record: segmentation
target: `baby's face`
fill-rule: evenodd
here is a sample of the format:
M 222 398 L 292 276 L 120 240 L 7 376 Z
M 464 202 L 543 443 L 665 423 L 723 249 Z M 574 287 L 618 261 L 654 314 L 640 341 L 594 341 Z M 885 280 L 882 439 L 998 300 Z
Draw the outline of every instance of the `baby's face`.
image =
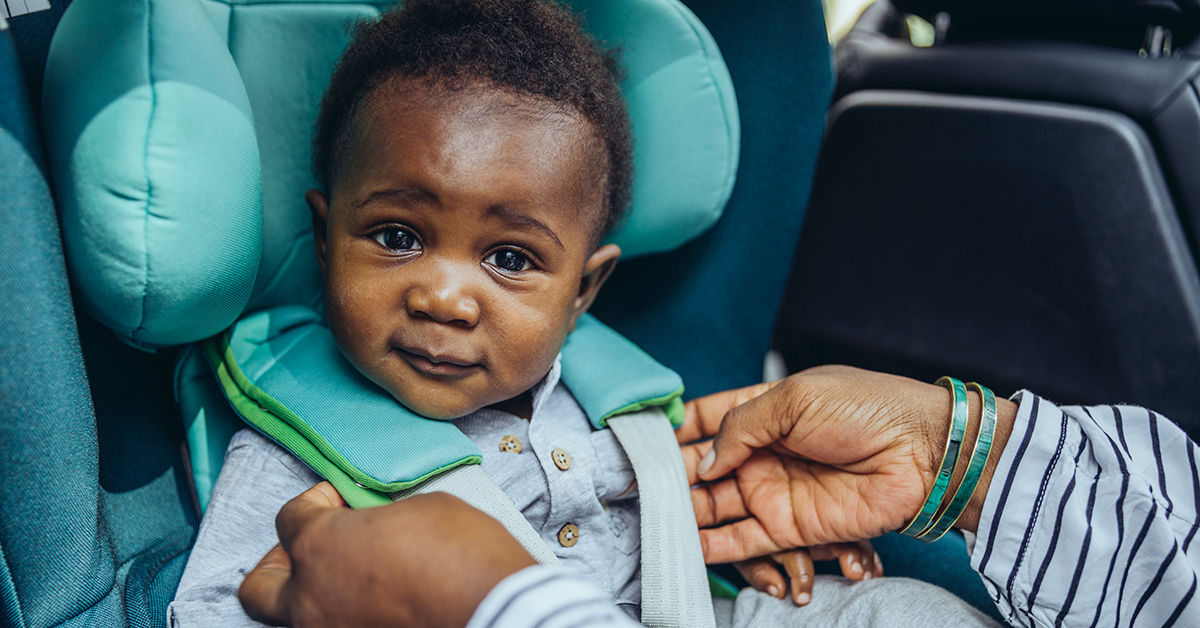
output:
M 328 325 L 344 354 L 364 374 L 417 413 L 436 418 L 457 418 L 480 408 L 521 397 L 547 373 L 577 317 L 586 310 L 620 252 L 611 245 L 592 251 L 592 227 L 602 214 L 602 179 L 595 176 L 589 123 L 568 110 L 482 86 L 449 92 L 406 81 L 383 87 L 367 98 L 355 124 L 355 136 L 327 200 L 318 190 L 306 196 L 314 212 L 317 250 L 324 276 Z

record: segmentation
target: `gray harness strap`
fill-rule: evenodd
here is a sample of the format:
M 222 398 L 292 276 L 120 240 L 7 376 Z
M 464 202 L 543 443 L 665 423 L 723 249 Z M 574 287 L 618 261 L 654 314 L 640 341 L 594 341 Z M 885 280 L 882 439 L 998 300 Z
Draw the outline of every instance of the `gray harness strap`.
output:
M 642 559 L 642 624 L 654 627 L 715 628 L 712 601 L 685 469 L 672 426 L 661 408 L 653 407 L 639 412 L 610 418 L 608 424 L 623 447 L 632 464 L 637 478 L 641 509 Z

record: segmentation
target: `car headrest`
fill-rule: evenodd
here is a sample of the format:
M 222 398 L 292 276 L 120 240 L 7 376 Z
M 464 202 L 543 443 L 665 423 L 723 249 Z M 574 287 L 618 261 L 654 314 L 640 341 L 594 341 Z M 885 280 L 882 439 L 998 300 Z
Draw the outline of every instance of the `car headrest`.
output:
M 377 16 L 384 7 L 335 0 L 279 4 L 271 0 L 75 0 L 64 14 L 51 44 L 44 85 L 42 122 L 73 283 L 82 307 L 125 341 L 144 348 L 177 345 L 208 337 L 227 327 L 244 312 L 285 304 L 320 305 L 321 283 L 312 246 L 311 219 L 302 194 L 317 185 L 310 167 L 312 123 L 334 63 L 349 40 L 348 23 Z M 584 27 L 602 41 L 620 45 L 626 78 L 622 84 L 633 125 L 635 178 L 631 211 L 624 226 L 609 238 L 629 257 L 671 250 L 700 234 L 719 218 L 732 190 L 739 156 L 740 128 L 731 78 L 713 39 L 695 16 L 676 0 L 577 0 L 570 3 L 584 18 Z
M 980 2 L 976 0 L 893 0 L 892 4 L 900 11 L 928 17 L 943 10 L 953 17 L 962 14 L 976 15 L 999 14 L 1023 14 L 1031 21 L 1036 22 L 1039 18 L 1048 14 L 1072 15 L 1080 17 L 1102 17 L 1136 23 L 1141 26 L 1154 25 L 1192 29 L 1200 20 L 1200 0 L 1001 0 L 997 2 Z

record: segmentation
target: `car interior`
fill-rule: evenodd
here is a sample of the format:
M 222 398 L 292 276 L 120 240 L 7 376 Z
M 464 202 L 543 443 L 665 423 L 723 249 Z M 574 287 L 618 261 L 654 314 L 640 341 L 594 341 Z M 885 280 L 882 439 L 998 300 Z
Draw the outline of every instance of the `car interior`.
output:
M 1026 388 L 1061 403 L 1130 403 L 1157 409 L 1196 436 L 1200 421 L 1200 305 L 1200 176 L 1189 171 L 1200 136 L 1200 3 L 1190 0 L 1007 0 L 986 5 L 952 0 L 877 0 L 833 47 L 819 0 L 612 0 L 569 3 L 623 28 L 607 36 L 656 31 L 655 10 L 691 17 L 718 48 L 736 94 L 736 176 L 714 224 L 619 265 L 591 312 L 683 377 L 686 399 L 763 381 L 764 355 L 777 351 L 791 373 L 818 364 L 843 363 L 932 381 L 945 373 L 986 383 L 1002 395 Z M 386 4 L 233 0 L 50 0 L 48 10 L 11 15 L 0 32 L 0 285 L 6 288 L 0 327 L 0 622 L 7 626 L 162 626 L 202 516 L 198 468 L 219 466 L 221 434 L 195 439 L 196 418 L 221 406 L 178 399 L 187 382 L 211 377 L 186 348 L 282 294 L 303 291 L 261 264 L 283 266 L 312 247 L 273 206 L 311 180 L 307 150 L 313 108 L 354 19 L 375 15 Z M 96 195 L 136 200 L 152 193 L 146 183 L 85 177 L 87 167 L 145 167 L 122 156 L 146 143 L 151 107 L 137 129 L 102 125 L 117 99 L 149 87 L 175 89 L 176 102 L 196 105 L 192 122 L 225 160 L 196 165 L 189 145 L 165 147 L 160 162 L 175 171 L 182 200 L 211 206 L 214 229 L 250 233 L 239 254 L 253 260 L 249 274 L 216 287 L 190 283 L 158 295 L 164 304 L 235 292 L 219 316 L 145 324 L 153 299 L 122 300 L 116 312 L 95 294 L 145 289 L 105 282 L 114 276 L 80 251 L 109 246 L 109 234 L 144 227 L 121 225 L 119 212 L 79 206 Z M 888 572 L 936 583 L 998 618 L 957 534 L 927 546 L 892 533 L 874 541 Z M 262 224 L 229 225 L 223 207 L 256 202 L 226 180 L 261 182 Z M 199 34 L 223 45 L 202 55 L 173 54 L 170 47 Z M 694 175 L 664 168 L 652 171 L 667 190 Z M 180 232 L 172 247 L 208 246 L 204 232 Z M 627 60 L 654 52 L 625 47 Z

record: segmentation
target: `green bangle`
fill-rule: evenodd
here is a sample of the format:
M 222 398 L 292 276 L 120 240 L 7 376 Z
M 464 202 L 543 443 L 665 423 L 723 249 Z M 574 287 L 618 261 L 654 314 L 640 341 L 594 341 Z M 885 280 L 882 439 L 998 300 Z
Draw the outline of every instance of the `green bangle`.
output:
M 968 407 L 965 385 L 959 380 L 951 377 L 945 376 L 937 380 L 936 384 L 948 388 L 952 394 L 952 422 L 948 431 L 946 447 L 935 483 L 923 507 L 908 525 L 899 531 L 902 535 L 916 538 L 925 532 L 943 499 L 958 459 L 967 421 Z
M 991 390 L 974 382 L 965 384 L 967 388 L 974 389 L 980 394 L 982 405 L 981 420 L 967 470 L 955 493 L 951 502 L 937 517 L 934 524 L 924 533 L 915 537 L 920 541 L 931 543 L 941 538 L 960 518 L 967 504 L 973 495 L 987 461 L 994 434 L 997 416 L 995 396 Z

